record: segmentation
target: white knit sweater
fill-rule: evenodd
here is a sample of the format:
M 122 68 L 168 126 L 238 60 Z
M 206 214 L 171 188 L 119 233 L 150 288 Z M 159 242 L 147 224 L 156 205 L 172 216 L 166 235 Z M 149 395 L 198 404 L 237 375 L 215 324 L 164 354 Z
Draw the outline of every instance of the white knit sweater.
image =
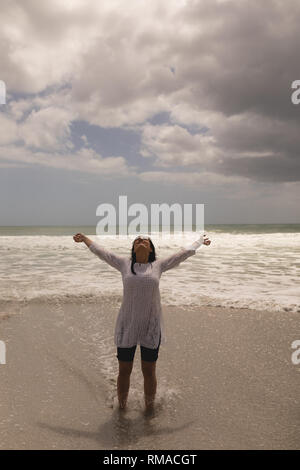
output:
M 134 263 L 135 276 L 131 271 L 131 261 L 130 257 L 120 256 L 106 249 L 94 241 L 88 248 L 101 259 L 120 272 L 122 276 L 123 286 L 123 298 L 117 319 L 115 329 L 114 340 L 116 347 L 121 347 L 128 348 L 138 344 L 148 348 L 154 349 L 158 347 L 161 332 L 161 344 L 164 344 L 166 340 L 165 331 L 160 298 L 159 281 L 162 273 L 177 266 L 189 257 L 195 254 L 197 249 L 203 244 L 203 235 L 188 247 L 182 249 L 167 257 L 146 263 Z

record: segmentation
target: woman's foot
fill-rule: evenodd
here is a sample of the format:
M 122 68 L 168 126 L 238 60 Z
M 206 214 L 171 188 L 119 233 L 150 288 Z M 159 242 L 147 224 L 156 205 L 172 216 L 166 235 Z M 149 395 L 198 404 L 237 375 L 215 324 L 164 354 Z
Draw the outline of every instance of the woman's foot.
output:
M 127 400 L 120 400 L 119 403 L 119 410 L 125 411 L 124 410 L 126 409 L 127 405 Z
M 113 400 L 112 407 L 115 410 L 122 410 L 122 411 L 126 409 L 127 407 L 127 398 L 125 401 L 123 398 L 123 400 L 116 396 L 115 396 Z
M 145 395 L 145 406 L 146 410 L 153 410 L 154 405 L 155 395 Z
M 149 418 L 154 417 L 155 413 L 154 401 L 153 401 L 150 403 L 145 404 L 144 415 L 145 417 Z

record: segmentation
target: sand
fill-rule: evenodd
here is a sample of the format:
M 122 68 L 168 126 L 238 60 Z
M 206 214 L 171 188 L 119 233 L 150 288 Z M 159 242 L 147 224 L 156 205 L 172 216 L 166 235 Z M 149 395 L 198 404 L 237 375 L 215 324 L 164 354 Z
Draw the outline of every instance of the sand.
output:
M 114 325 L 119 305 L 88 299 L 84 304 L 72 301 L 8 303 L 0 305 L 0 339 L 6 343 L 6 365 L 0 365 L 1 396 L 0 409 L 0 449 L 257 449 L 300 449 L 299 367 L 291 362 L 291 342 L 300 338 L 299 314 L 287 312 L 271 312 L 242 309 L 209 308 L 189 309 L 164 306 L 167 343 L 161 347 L 157 364 L 157 377 L 158 383 L 156 405 L 153 415 L 145 415 L 143 400 L 143 379 L 140 366 L 140 348 L 136 352 L 127 412 L 119 412 L 116 399 L 116 384 L 118 365 L 113 338 Z

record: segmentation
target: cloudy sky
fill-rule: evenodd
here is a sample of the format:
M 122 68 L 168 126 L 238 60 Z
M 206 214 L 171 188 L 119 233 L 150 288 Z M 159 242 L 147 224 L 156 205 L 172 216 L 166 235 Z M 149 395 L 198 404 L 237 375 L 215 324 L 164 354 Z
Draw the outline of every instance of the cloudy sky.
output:
M 6 105 L 0 105 L 0 225 L 66 225 L 97 224 L 96 207 L 103 202 L 118 205 L 119 195 L 127 195 L 129 203 L 205 203 L 205 223 L 299 223 L 300 134 L 299 129 L 300 107 L 291 102 L 292 82 L 300 78 L 299 45 L 300 2 L 292 0 L 129 0 L 53 0 L 45 2 L 38 0 L 1 0 L 0 9 L 0 76 L 7 88 Z

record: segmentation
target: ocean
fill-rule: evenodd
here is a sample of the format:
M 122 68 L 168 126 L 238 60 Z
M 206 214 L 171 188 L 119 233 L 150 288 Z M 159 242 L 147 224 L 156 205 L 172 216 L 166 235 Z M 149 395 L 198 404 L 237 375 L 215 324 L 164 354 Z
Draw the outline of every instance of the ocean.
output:
M 299 266 L 300 244 L 300 224 L 256 225 L 207 225 L 205 232 L 211 241 L 211 246 L 203 246 L 191 257 L 175 269 L 163 274 L 160 285 L 162 303 L 166 305 L 196 307 L 213 306 L 299 312 L 300 308 Z M 122 284 L 121 275 L 108 265 L 100 260 L 83 244 L 74 243 L 72 236 L 78 232 L 82 232 L 108 249 L 129 258 L 133 236 L 95 235 L 95 227 L 87 226 L 27 226 L 25 227 L 0 227 L 1 282 L 0 287 L 0 298 L 4 301 L 54 300 L 76 298 L 81 301 L 87 298 L 109 298 L 114 305 L 122 300 Z M 166 236 L 153 233 L 151 237 L 156 249 L 157 256 L 164 257 L 174 252 L 182 246 L 186 246 L 198 238 L 198 234 L 194 232 L 177 233 Z

